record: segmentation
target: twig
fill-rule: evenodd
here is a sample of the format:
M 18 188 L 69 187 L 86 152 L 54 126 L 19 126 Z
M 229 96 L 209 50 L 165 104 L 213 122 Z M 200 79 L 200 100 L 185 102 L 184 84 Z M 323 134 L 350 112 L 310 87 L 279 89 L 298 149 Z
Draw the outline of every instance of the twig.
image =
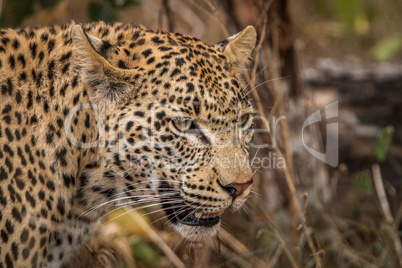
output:
M 319 252 L 315 246 L 309 231 L 305 217 L 299 202 L 298 203 L 296 188 L 294 184 L 292 174 L 293 170 L 292 159 L 292 150 L 290 142 L 285 142 L 286 166 L 283 170 L 289 189 L 292 207 L 295 209 L 297 215 L 301 222 L 303 233 L 310 248 L 317 267 L 322 267 L 322 263 Z M 258 57 L 265 38 L 266 20 L 267 22 L 266 16 L 265 16 L 260 38 L 255 50 L 256 52 L 254 67 L 252 71 L 252 75 L 256 75 L 256 65 L 258 65 Z M 265 116 L 260 98 L 258 93 L 254 88 L 254 79 L 252 82 L 249 76 L 248 78 L 251 89 L 253 87 L 252 94 L 256 104 L 258 113 L 261 118 L 265 118 Z M 278 158 L 283 158 L 283 154 L 278 145 L 275 138 L 272 135 L 268 120 L 262 120 L 265 128 L 267 131 Z M 283 96 L 279 91 L 274 89 L 272 91 L 275 98 L 279 103 L 280 113 L 285 111 Z M 290 141 L 288 125 L 281 119 L 281 133 L 283 141 Z M 274 44 L 276 41 L 276 50 L 274 47 L 274 54 L 278 53 L 278 47 L 277 42 L 278 36 L 274 36 Z M 274 62 L 279 63 L 278 58 Z
M 154 241 L 169 259 L 173 264 L 175 267 L 179 268 L 183 268 L 187 267 L 185 265 L 165 242 L 157 233 L 153 228 L 149 226 L 146 222 L 137 212 L 129 211 L 127 210 L 128 213 L 138 225 L 149 237 L 152 241 Z
M 260 211 L 261 209 L 262 214 L 266 219 L 269 225 L 271 230 L 272 230 L 275 238 L 278 239 L 279 242 L 279 246 L 282 247 L 283 250 L 288 258 L 288 260 L 290 263 L 290 267 L 297 268 L 298 266 L 295 261 L 294 258 L 294 257 L 291 253 L 285 241 L 281 236 L 281 235 L 273 222 L 272 218 L 266 213 L 263 207 L 259 206 Z M 270 263 L 274 264 L 276 264 L 271 261 Z
M 240 241 L 223 228 L 221 228 L 219 232 L 219 233 L 220 238 L 222 243 L 223 241 L 226 245 L 230 245 L 230 247 L 236 254 L 241 256 L 245 256 L 249 255 L 249 249 Z M 263 261 L 258 258 L 254 256 L 253 258 L 254 262 L 255 260 L 254 267 L 264 268 L 262 267 L 267 267 L 267 266 Z
M 336 245 L 340 245 L 340 251 L 345 257 L 351 261 L 356 264 L 363 263 L 364 265 L 363 267 L 371 268 L 375 268 L 376 266 L 368 260 L 362 256 L 352 248 L 348 241 L 345 237 L 343 232 L 339 228 L 337 224 L 331 216 L 329 215 L 327 210 L 318 202 L 315 205 L 318 211 L 328 226 L 330 226 L 335 233 L 333 237 L 333 241 Z
M 275 87 L 275 82 L 274 78 L 280 77 L 281 75 L 279 71 L 280 69 L 281 63 L 279 47 L 279 35 L 278 28 L 280 27 L 278 23 L 279 20 L 276 11 L 273 15 L 273 21 L 274 25 L 272 28 L 272 37 L 273 63 L 276 68 L 273 68 L 273 73 L 267 72 L 272 75 L 268 78 L 273 81 L 273 85 L 271 93 L 275 99 L 279 101 L 278 110 L 278 115 L 285 114 L 286 112 L 283 93 Z M 293 154 L 292 150 L 290 132 L 289 127 L 286 120 L 280 120 L 279 123 L 281 130 L 280 134 L 283 141 L 285 157 L 287 166 L 293 172 Z
M 283 251 L 283 248 L 281 244 L 276 250 L 270 261 L 267 266 L 269 268 L 274 267 Z
M 273 0 L 268 0 L 270 1 L 267 1 L 256 23 L 256 26 L 260 25 L 261 22 L 266 23 L 264 20 L 266 20 L 266 15 L 273 2 Z
M 193 6 L 199 10 L 203 12 L 212 18 L 218 21 L 219 26 L 221 27 L 225 36 L 229 36 L 229 33 L 227 29 L 224 24 L 219 18 L 221 18 L 220 13 L 219 15 L 217 11 L 214 7 L 208 0 L 202 1 L 205 3 L 212 9 L 212 13 L 201 6 L 198 1 L 192 0 L 194 1 L 190 1 L 187 3 L 192 3 Z
M 221 18 L 223 17 L 222 14 L 218 13 L 217 9 L 215 8 L 214 4 L 213 4 L 208 0 L 203 0 L 203 2 L 207 4 L 207 5 L 211 10 L 215 19 L 218 19 L 224 32 L 225 36 L 229 36 L 229 33 L 227 28 L 223 22 L 219 19 L 217 18 Z
M 379 166 L 378 164 L 374 164 L 372 167 L 373 178 L 375 187 L 380 203 L 381 208 L 384 214 L 385 220 L 386 218 L 387 223 L 392 224 L 393 224 L 393 219 L 388 202 L 386 196 L 382 179 Z
M 219 235 L 219 231 L 217 237 L 218 247 L 218 251 L 220 266 L 222 268 L 224 267 L 223 262 L 221 248 L 221 240 Z
M 163 0 L 162 3 L 167 19 L 168 25 L 168 29 L 170 32 L 174 32 L 174 21 L 172 15 L 172 11 L 169 5 L 169 0 Z
M 375 163 L 372 167 L 373 178 L 375 187 L 380 204 L 383 214 L 388 226 L 386 229 L 389 233 L 390 238 L 393 240 L 395 251 L 398 256 L 399 265 L 402 267 L 402 248 L 401 241 L 399 236 L 398 231 L 395 225 L 386 195 L 383 183 L 379 165 Z

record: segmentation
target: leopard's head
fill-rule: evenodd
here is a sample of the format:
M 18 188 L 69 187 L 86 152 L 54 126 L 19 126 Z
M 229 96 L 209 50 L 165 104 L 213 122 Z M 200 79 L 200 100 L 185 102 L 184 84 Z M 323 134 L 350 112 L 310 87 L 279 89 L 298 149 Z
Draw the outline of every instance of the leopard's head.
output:
M 98 120 L 100 131 L 100 143 L 104 149 L 103 154 L 110 162 L 123 191 L 137 204 L 156 203 L 161 205 L 168 219 L 182 236 L 190 240 L 198 240 L 215 234 L 219 227 L 221 213 L 230 208 L 237 210 L 242 206 L 250 192 L 253 181 L 251 168 L 249 164 L 249 147 L 253 132 L 252 107 L 239 80 L 240 73 L 245 69 L 256 40 L 256 32 L 251 26 L 215 45 L 210 46 L 192 37 L 138 28 L 127 29 L 125 36 L 107 40 L 88 34 L 78 25 L 71 31 L 76 50 L 77 67 L 80 71 L 82 80 L 89 89 L 92 102 L 100 106 Z

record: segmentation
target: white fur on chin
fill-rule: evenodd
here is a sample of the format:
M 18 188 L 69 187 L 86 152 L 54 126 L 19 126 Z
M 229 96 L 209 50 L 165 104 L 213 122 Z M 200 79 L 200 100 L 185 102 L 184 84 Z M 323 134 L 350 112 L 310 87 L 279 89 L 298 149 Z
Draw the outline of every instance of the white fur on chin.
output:
M 178 233 L 184 238 L 190 241 L 199 241 L 213 236 L 217 234 L 217 232 L 220 227 L 220 221 L 219 223 L 211 227 L 197 226 L 191 226 L 180 223 L 174 224 L 173 229 Z

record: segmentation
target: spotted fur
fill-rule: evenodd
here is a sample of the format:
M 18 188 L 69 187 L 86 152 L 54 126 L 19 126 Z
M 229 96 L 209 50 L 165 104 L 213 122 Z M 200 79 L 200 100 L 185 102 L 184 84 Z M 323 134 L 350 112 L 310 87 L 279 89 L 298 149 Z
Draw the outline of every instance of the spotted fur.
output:
M 238 80 L 238 75 L 244 68 L 255 43 L 256 35 L 252 27 L 211 47 L 193 37 L 148 29 L 142 26 L 123 24 L 107 24 L 100 22 L 83 25 L 72 24 L 39 28 L 3 29 L 0 33 L 0 267 L 59 267 L 86 240 L 109 207 L 115 205 L 141 205 L 145 202 L 161 204 L 174 228 L 184 237 L 190 240 L 196 240 L 216 234 L 218 215 L 227 208 L 239 209 L 249 194 L 252 174 L 248 161 L 248 149 L 253 130 L 251 105 Z M 175 126 L 182 121 L 191 122 L 191 129 L 183 132 Z M 247 119 L 241 126 L 239 118 Z

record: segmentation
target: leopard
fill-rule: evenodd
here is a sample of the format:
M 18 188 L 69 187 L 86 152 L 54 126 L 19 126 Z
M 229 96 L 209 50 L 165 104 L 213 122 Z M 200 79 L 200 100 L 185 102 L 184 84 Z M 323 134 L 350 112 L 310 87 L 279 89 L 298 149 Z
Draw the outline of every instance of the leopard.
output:
M 215 236 L 221 225 L 221 217 L 224 212 L 241 208 L 250 194 L 253 182 L 253 175 L 249 157 L 254 129 L 253 117 L 254 111 L 241 75 L 248 71 L 257 36 L 254 26 L 247 26 L 244 30 L 210 46 L 195 37 L 150 28 L 140 25 L 119 22 L 111 23 L 102 22 L 78 23 L 72 22 L 62 25 L 0 29 L 0 267 L 62 267 L 95 231 L 101 220 L 112 209 L 122 207 L 159 207 L 171 228 L 188 241 L 200 241 Z

